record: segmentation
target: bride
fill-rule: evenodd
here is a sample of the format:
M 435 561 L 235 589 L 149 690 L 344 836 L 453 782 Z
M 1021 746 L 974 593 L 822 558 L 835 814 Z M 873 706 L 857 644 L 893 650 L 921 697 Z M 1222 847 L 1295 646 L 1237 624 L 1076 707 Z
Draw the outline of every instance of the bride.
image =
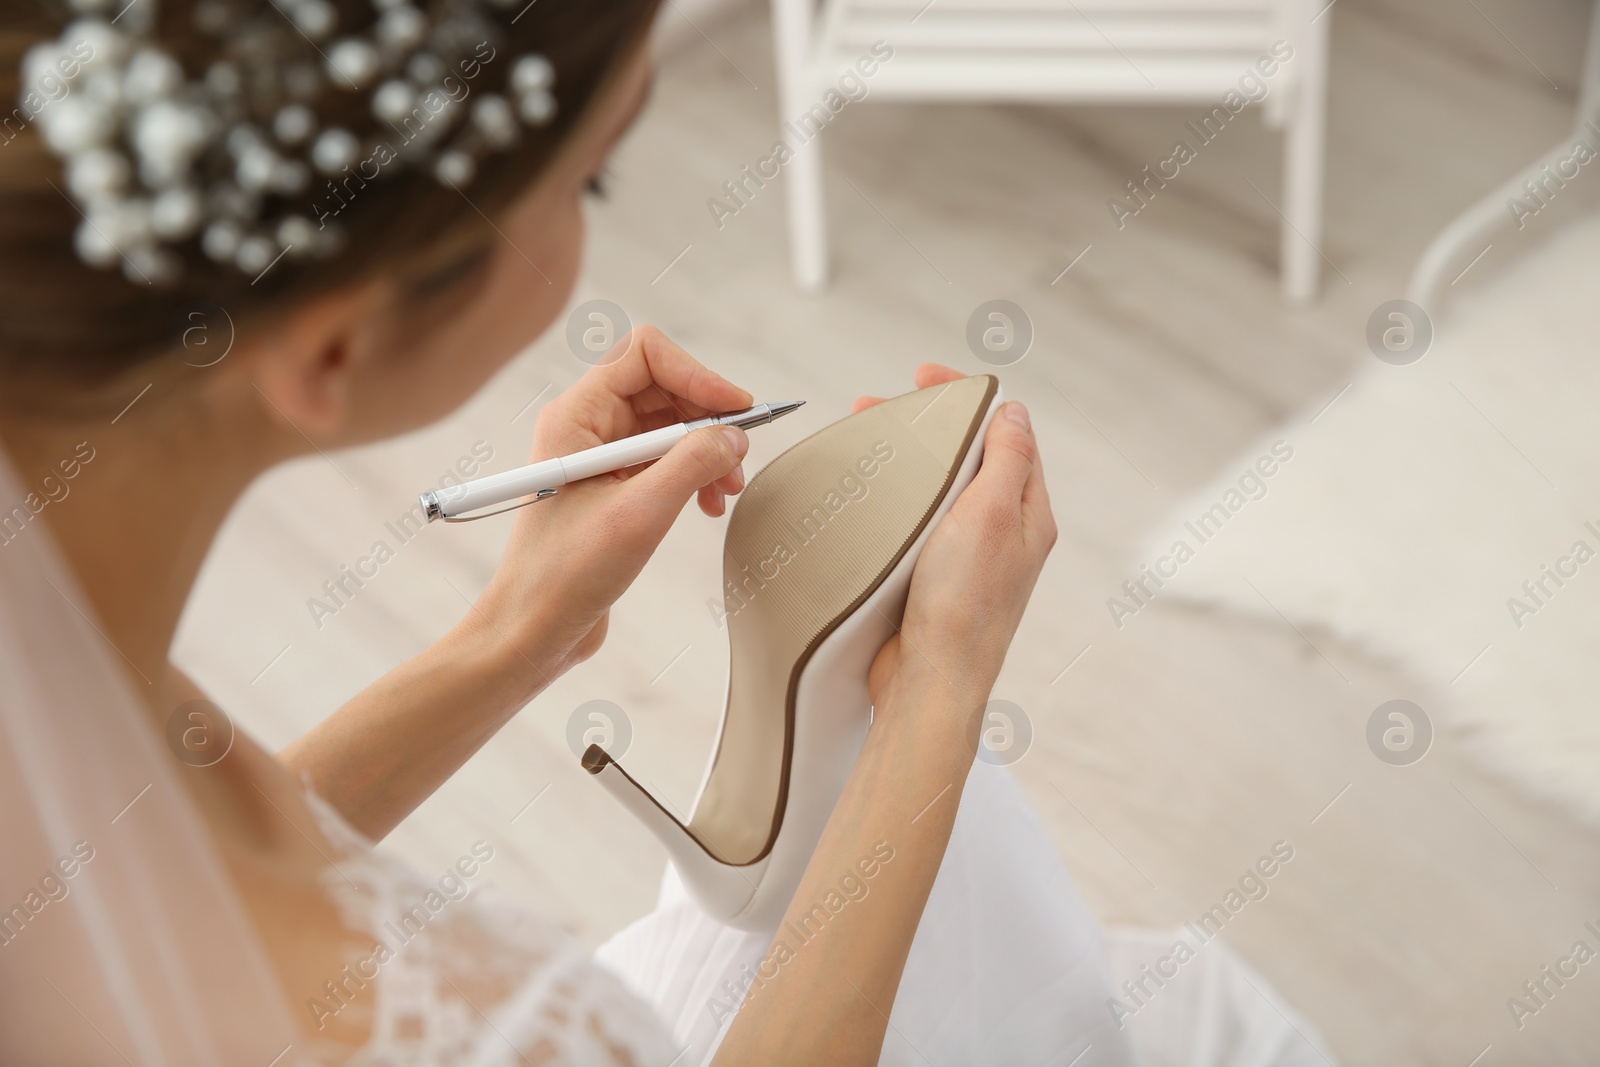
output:
M 1325 1059 L 1290 1013 L 1219 944 L 1166 992 L 1135 976 L 1172 942 L 1102 937 L 1016 787 L 1003 770 L 974 762 L 978 719 L 1056 531 L 1026 410 L 1013 402 L 991 423 L 982 470 L 925 546 L 900 634 L 875 659 L 871 733 L 794 899 L 816 900 L 881 841 L 884 826 L 908 826 L 860 899 L 751 994 L 772 933 L 730 930 L 704 916 L 669 875 L 659 908 L 589 957 L 553 924 L 472 883 L 494 850 L 481 842 L 440 879 L 414 873 L 373 847 L 556 677 L 580 664 L 605 641 L 608 614 L 691 498 L 711 516 L 744 486 L 742 431 L 697 430 L 653 466 L 572 485 L 554 505 L 522 510 L 495 577 L 450 633 L 276 755 L 233 730 L 167 658 L 180 614 L 218 528 L 251 481 L 281 461 L 396 435 L 448 414 L 557 318 L 573 286 L 584 236 L 580 200 L 650 90 L 646 38 L 654 1 L 501 3 L 497 0 L 78 0 L 57 5 L 9 5 L 0 18 L 0 93 L 15 98 L 0 155 L 0 852 L 0 1056 L 9 1064 L 447 1064 L 1294 1063 Z M 699 414 L 748 407 L 753 398 L 648 327 L 541 412 L 532 451 L 547 458 Z M 183 341 L 195 318 L 223 314 L 239 332 L 225 359 L 198 359 Z M 1110 1007 L 1133 996 L 1142 1008 L 1127 1024 Z M 924 366 L 921 387 L 956 377 Z

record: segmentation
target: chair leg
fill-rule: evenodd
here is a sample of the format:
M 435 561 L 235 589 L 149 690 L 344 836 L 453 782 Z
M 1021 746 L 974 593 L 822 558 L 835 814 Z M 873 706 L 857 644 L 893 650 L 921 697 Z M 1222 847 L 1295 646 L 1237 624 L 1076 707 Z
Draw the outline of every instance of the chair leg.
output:
M 795 155 L 785 167 L 786 201 L 792 268 L 796 284 L 805 291 L 818 291 L 826 285 L 828 270 L 827 238 L 823 183 L 823 162 L 820 134 L 804 145 L 796 145 L 782 123 L 795 121 L 815 100 L 810 97 L 805 70 L 815 14 L 811 0 L 772 0 L 772 16 L 778 83 L 780 138 L 789 144 Z
M 821 139 L 820 135 L 799 148 L 795 157 L 787 167 L 787 203 L 793 273 L 797 286 L 807 291 L 821 291 L 828 281 L 827 240 Z
M 1318 291 L 1321 260 L 1325 148 L 1328 21 L 1324 18 L 1316 22 L 1302 21 L 1295 41 L 1296 53 L 1293 61 L 1298 67 L 1294 101 L 1285 132 L 1284 186 L 1285 190 L 1284 223 L 1281 233 L 1280 256 L 1282 294 L 1293 303 L 1311 301 Z

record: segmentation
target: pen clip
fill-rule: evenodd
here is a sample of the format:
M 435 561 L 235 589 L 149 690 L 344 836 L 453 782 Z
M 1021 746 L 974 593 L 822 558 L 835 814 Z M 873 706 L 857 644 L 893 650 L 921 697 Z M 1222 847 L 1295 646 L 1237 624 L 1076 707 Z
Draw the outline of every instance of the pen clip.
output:
M 442 521 L 450 523 L 459 523 L 475 521 L 498 515 L 530 505 L 557 494 L 557 489 L 553 488 L 539 489 L 531 498 L 509 506 L 481 514 L 452 517 L 441 516 Z

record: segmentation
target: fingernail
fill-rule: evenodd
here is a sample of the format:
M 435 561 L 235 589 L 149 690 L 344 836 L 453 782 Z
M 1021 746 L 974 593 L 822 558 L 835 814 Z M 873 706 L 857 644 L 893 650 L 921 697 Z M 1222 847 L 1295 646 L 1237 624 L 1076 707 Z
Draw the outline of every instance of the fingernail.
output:
M 748 447 L 748 438 L 746 432 L 736 427 L 724 426 L 720 428 L 729 446 L 735 455 L 741 458 L 746 454 Z
M 1006 416 L 1025 430 L 1031 429 L 1031 424 L 1028 412 L 1024 405 L 1019 402 L 1011 402 L 1006 405 Z

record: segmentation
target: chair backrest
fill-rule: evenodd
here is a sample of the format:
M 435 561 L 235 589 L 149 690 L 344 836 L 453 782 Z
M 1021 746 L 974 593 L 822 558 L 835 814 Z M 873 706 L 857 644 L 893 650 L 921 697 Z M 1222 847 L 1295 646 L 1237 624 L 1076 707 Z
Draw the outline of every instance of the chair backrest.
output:
M 882 41 L 893 48 L 893 57 L 873 79 L 872 92 L 881 98 L 1108 102 L 1219 100 L 1265 56 L 1269 67 L 1282 65 L 1280 84 L 1293 79 L 1293 19 L 1303 0 L 1011 0 L 828 0 L 819 12 L 811 55 L 818 75 L 848 67 Z

